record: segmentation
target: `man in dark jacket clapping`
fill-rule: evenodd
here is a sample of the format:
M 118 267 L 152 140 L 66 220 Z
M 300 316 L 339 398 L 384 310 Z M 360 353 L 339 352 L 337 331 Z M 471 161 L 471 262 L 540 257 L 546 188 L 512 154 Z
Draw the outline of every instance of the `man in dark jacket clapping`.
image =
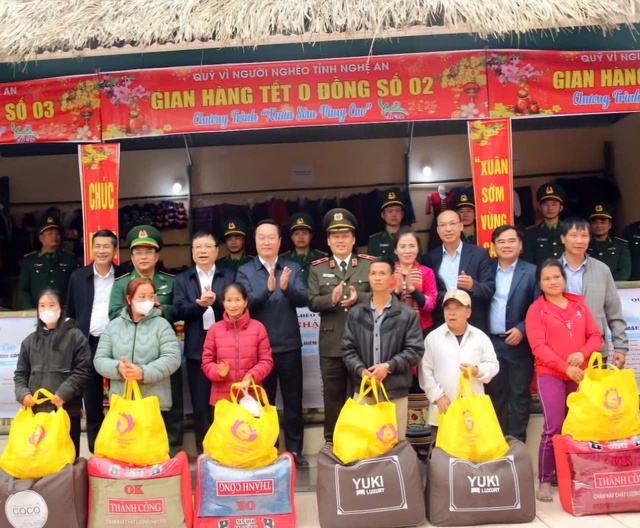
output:
M 356 386 L 359 386 L 363 377 L 375 378 L 377 382 L 383 382 L 390 400 L 395 404 L 398 429 L 398 440 L 404 439 L 406 435 L 408 395 L 412 383 L 413 369 L 420 361 L 424 353 L 424 344 L 418 317 L 415 311 L 405 304 L 400 302 L 391 292 L 390 286 L 394 276 L 394 263 L 386 257 L 379 257 L 372 261 L 369 273 L 369 281 L 373 294 L 370 302 L 358 304 L 349 312 L 342 340 L 342 350 L 344 363 Z

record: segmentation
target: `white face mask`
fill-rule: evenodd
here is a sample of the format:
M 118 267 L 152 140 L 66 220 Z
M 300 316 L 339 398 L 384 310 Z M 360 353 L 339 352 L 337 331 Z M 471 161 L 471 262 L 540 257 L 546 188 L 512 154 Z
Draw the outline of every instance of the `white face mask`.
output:
M 39 312 L 39 317 L 42 322 L 46 325 L 54 323 L 58 321 L 60 317 L 61 311 L 59 310 L 43 310 Z
M 132 306 L 135 312 L 140 315 L 145 316 L 149 313 L 154 306 L 154 301 L 150 300 L 144 301 L 138 301 L 132 300 Z

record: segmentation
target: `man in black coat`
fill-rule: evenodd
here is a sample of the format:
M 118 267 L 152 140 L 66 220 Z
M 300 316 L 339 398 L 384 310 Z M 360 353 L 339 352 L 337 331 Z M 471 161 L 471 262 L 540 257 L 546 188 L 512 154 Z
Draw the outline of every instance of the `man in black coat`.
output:
M 463 226 L 457 211 L 445 210 L 437 218 L 437 232 L 444 244 L 427 253 L 422 260 L 422 264 L 432 269 L 436 276 L 438 291 L 438 297 L 436 307 L 432 313 L 434 324 L 432 328 L 436 328 L 444 323 L 442 303 L 446 292 L 461 289 L 466 291 L 471 297 L 474 308 L 468 323 L 487 333 L 487 315 L 489 304 L 495 292 L 495 277 L 488 251 L 478 246 L 462 242 L 461 237 Z
M 174 312 L 177 320 L 184 320 L 184 355 L 186 359 L 187 375 L 193 410 L 194 430 L 197 450 L 200 455 L 203 451 L 203 440 L 213 420 L 210 404 L 211 383 L 201 370 L 203 347 L 207 331 L 214 322 L 222 320 L 223 314 L 223 289 L 233 282 L 235 273 L 230 269 L 215 265 L 218 254 L 218 243 L 213 234 L 201 231 L 194 234 L 192 238 L 192 258 L 195 265 L 181 273 L 176 277 L 173 289 Z
M 91 375 L 84 391 L 83 400 L 86 417 L 87 436 L 89 449 L 93 454 L 96 438 L 104 417 L 104 399 L 103 378 L 94 369 L 93 362 L 100 336 L 109 322 L 108 310 L 112 287 L 115 279 L 123 275 L 123 271 L 113 264 L 118 242 L 116 235 L 111 230 L 100 230 L 93 235 L 91 242 L 93 263 L 76 270 L 70 276 L 67 295 L 66 315 L 76 320 L 81 330 L 88 339 L 91 351 Z

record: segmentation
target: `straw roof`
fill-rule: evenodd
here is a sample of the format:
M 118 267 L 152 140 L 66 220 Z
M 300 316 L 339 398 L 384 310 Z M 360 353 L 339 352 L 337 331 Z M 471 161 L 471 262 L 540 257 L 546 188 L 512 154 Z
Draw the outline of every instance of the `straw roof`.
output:
M 415 34 L 417 28 L 430 29 L 438 28 L 447 33 L 472 32 L 483 36 L 497 36 L 513 31 L 520 33 L 536 29 L 575 26 L 599 26 L 606 29 L 637 22 L 636 9 L 640 7 L 640 0 L 42 0 L 3 0 L 0 4 L 0 61 L 11 62 L 28 60 L 53 52 L 70 52 L 75 55 L 91 55 L 90 49 L 134 46 L 137 51 L 152 51 L 146 48 L 169 44 L 206 43 L 218 46 L 254 46 L 278 41 L 277 37 L 289 37 L 279 41 L 311 42 L 362 37 L 373 39 L 408 33 Z

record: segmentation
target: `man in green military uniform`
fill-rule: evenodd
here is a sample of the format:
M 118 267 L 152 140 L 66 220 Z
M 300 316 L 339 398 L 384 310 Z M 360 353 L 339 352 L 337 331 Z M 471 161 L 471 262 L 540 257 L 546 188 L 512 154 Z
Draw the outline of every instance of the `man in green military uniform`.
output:
M 291 260 L 300 264 L 305 282 L 307 285 L 310 271 L 310 264 L 314 261 L 326 256 L 326 253 L 310 248 L 313 232 L 313 219 L 309 214 L 303 213 L 298 213 L 290 217 L 288 225 L 289 230 L 294 249 L 281 254 L 280 257 Z
M 540 224 L 528 228 L 525 232 L 523 248 L 523 259 L 536 265 L 548 258 L 560 258 L 564 250 L 564 246 L 561 240 L 558 227 L 565 197 L 563 189 L 557 183 L 548 183 L 538 188 L 537 197 L 543 218 Z
M 631 256 L 627 241 L 616 237 L 612 237 L 609 235 L 612 225 L 612 216 L 610 208 L 605 204 L 601 203 L 597 203 L 591 212 L 588 219 L 592 230 L 592 234 L 587 252 L 592 257 L 605 263 L 610 269 L 615 281 L 626 281 L 630 280 L 631 274 Z
M 174 320 L 173 297 L 174 276 L 163 271 L 156 271 L 155 267 L 160 257 L 160 252 L 163 245 L 162 235 L 155 227 L 147 225 L 135 226 L 127 235 L 126 242 L 130 249 L 130 255 L 134 270 L 115 280 L 111 293 L 109 305 L 109 319 L 114 319 L 120 314 L 124 306 L 126 289 L 130 281 L 135 278 L 146 278 L 152 280 L 155 286 L 157 299 L 162 311 L 163 317 L 173 324 Z M 169 440 L 171 457 L 175 455 L 182 448 L 184 429 L 184 412 L 181 368 L 170 376 L 171 385 L 172 405 L 171 409 L 163 414 Z
M 324 434 L 326 440 L 331 440 L 338 416 L 349 394 L 348 373 L 342 359 L 341 342 L 345 324 L 349 310 L 357 303 L 369 298 L 370 287 L 368 279 L 371 256 L 354 254 L 356 220 L 354 215 L 345 209 L 337 208 L 329 211 L 325 216 L 323 221 L 332 255 L 312 262 L 308 285 L 310 310 L 320 313 L 321 320 L 320 325 L 319 347 L 325 417 Z
M 463 226 L 463 230 L 461 236 L 462 241 L 467 243 L 477 245 L 475 215 L 476 211 L 473 191 L 472 188 L 470 192 L 461 193 L 458 197 L 455 203 L 455 208 L 458 212 Z
M 623 239 L 627 241 L 630 252 L 632 264 L 632 268 L 630 280 L 635 281 L 640 279 L 640 220 L 626 226 L 623 232 Z
M 60 250 L 61 237 L 60 232 L 60 222 L 52 216 L 44 217 L 39 226 L 39 240 L 42 245 L 42 249 L 25 255 L 20 272 L 18 283 L 19 301 L 22 309 L 31 309 L 36 307 L 39 294 L 46 289 L 53 289 L 59 293 L 61 304 L 65 303 L 69 278 L 71 274 L 77 267 L 77 261 L 74 255 Z
M 224 236 L 225 243 L 228 253 L 228 255 L 216 261 L 216 265 L 232 270 L 235 274 L 240 266 L 252 260 L 246 253 L 244 248 L 245 244 L 245 240 L 248 230 L 246 223 L 240 219 L 230 219 L 225 223 Z
M 404 193 L 397 189 L 391 189 L 382 193 L 379 198 L 381 207 L 380 217 L 385 221 L 385 229 L 370 236 L 368 242 L 367 253 L 373 257 L 382 256 L 389 257 L 395 262 L 399 259 L 394 251 L 394 244 L 393 239 L 394 235 L 399 229 L 402 224 L 404 216 L 405 198 Z

